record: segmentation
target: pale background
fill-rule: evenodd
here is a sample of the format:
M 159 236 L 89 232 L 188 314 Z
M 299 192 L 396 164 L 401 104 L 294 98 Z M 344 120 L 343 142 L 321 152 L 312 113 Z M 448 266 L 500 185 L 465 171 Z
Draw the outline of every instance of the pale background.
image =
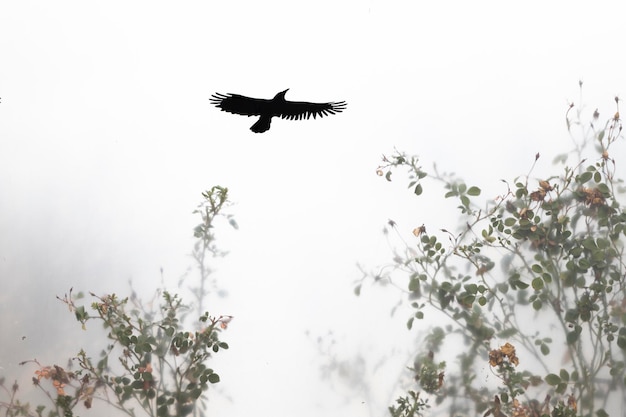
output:
M 396 220 L 403 234 L 424 223 L 431 231 L 456 225 L 436 192 L 418 200 L 411 196 L 399 174 L 391 184 L 374 175 L 382 154 L 397 149 L 420 155 L 423 167 L 455 172 L 484 191 L 486 199 L 502 191 L 501 178 L 511 179 L 527 172 L 537 151 L 542 155 L 535 172 L 549 172 L 555 153 L 571 148 L 563 119 L 569 102 L 579 103 L 578 80 L 584 80 L 583 99 L 589 114 L 597 107 L 604 119 L 615 112 L 613 97 L 626 91 L 624 47 L 626 6 L 620 1 L 473 1 L 202 1 L 0 1 L 0 372 L 9 378 L 24 370 L 15 364 L 28 358 L 60 362 L 90 341 L 55 297 L 70 290 L 127 293 L 129 279 L 148 297 L 160 283 L 160 267 L 170 290 L 191 263 L 192 229 L 199 220 L 190 213 L 201 200 L 201 192 L 217 184 L 229 187 L 239 231 L 218 227 L 218 245 L 231 253 L 217 265 L 216 277 L 229 296 L 211 299 L 210 313 L 236 316 L 224 338 L 232 346 L 213 365 L 223 378 L 208 406 L 214 416 L 302 416 L 384 415 L 406 356 L 399 355 L 374 372 L 374 364 L 420 334 L 405 332 L 405 316 L 388 317 L 396 296 L 368 288 L 360 299 L 352 294 L 354 283 L 361 276 L 356 263 L 372 267 L 389 259 L 389 246 L 381 231 L 388 219 Z M 209 105 L 208 97 L 215 92 L 270 98 L 287 87 L 292 100 L 349 102 L 345 113 L 315 121 L 273 120 L 270 132 L 255 134 L 248 129 L 256 119 L 226 114 Z M 336 354 L 365 355 L 372 377 L 368 392 L 355 393 L 337 381 L 321 380 L 316 338 L 333 330 Z

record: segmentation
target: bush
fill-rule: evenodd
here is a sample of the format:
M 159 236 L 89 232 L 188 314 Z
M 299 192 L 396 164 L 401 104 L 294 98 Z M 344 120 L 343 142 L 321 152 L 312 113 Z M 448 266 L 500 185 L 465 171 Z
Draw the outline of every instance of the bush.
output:
M 393 417 L 423 416 L 428 407 L 448 410 L 450 416 L 481 414 L 485 416 L 618 416 L 626 407 L 626 384 L 624 356 L 626 352 L 626 265 L 624 255 L 626 212 L 618 197 L 622 181 L 615 176 L 617 163 L 610 152 L 620 138 L 622 127 L 619 110 L 601 127 L 596 127 L 600 115 L 595 111 L 589 124 L 582 124 L 580 111 L 573 116 L 574 105 L 570 105 L 567 114 L 567 126 L 575 145 L 574 152 L 557 157 L 556 163 L 564 165 L 560 172 L 546 178 L 531 179 L 532 172 L 505 185 L 505 191 L 494 201 L 480 201 L 481 189 L 455 178 L 427 172 L 420 167 L 418 158 L 398 151 L 384 158 L 376 173 L 391 182 L 392 174 L 401 169 L 408 172 L 408 188 L 419 197 L 432 182 L 443 187 L 444 197 L 457 202 L 460 230 L 442 229 L 431 232 L 429 224 L 413 228 L 414 239 L 395 252 L 393 264 L 386 275 L 368 274 L 357 285 L 357 295 L 366 283 L 377 285 L 391 281 L 400 287 L 412 310 L 406 326 L 411 330 L 419 321 L 439 324 L 428 329 L 410 369 L 416 383 L 388 409 Z M 483 374 L 486 369 L 498 378 L 499 384 L 490 387 Z M 455 360 L 449 356 L 459 337 L 463 342 Z M 573 166 L 566 162 L 572 155 L 577 159 Z M 399 226 L 390 221 L 390 227 L 397 230 Z M 590 163 L 583 157 L 590 152 Z
M 192 254 L 200 275 L 199 283 L 191 288 L 196 300 L 194 307 L 184 305 L 181 298 L 166 291 L 156 291 L 158 299 L 144 304 L 133 291 L 131 297 L 121 298 L 113 294 L 100 297 L 91 293 L 92 301 L 90 308 L 77 304 L 83 294 L 73 295 L 72 290 L 62 298 L 58 297 L 69 309 L 85 330 L 88 322 L 100 322 L 107 333 L 105 340 L 101 341 L 99 359 L 95 360 L 82 348 L 76 357 L 70 359 L 66 368 L 56 365 L 42 365 L 36 359 L 21 363 L 37 365 L 32 381 L 47 397 L 49 404 L 33 407 L 17 397 L 19 386 L 17 381 L 9 388 L 4 385 L 5 379 L 0 379 L 0 386 L 7 398 L 0 405 L 8 417 L 24 416 L 29 417 L 70 417 L 75 415 L 77 406 L 82 405 L 87 409 L 92 408 L 94 399 L 100 399 L 122 413 L 135 417 L 138 410 L 150 417 L 189 416 L 192 412 L 202 416 L 205 405 L 201 400 L 211 384 L 220 383 L 220 376 L 206 364 L 214 354 L 228 348 L 228 344 L 220 340 L 220 332 L 227 328 L 232 316 L 210 316 L 202 307 L 215 283 L 210 278 L 209 260 L 222 254 L 215 245 L 214 222 L 217 217 L 224 216 L 236 227 L 233 219 L 222 211 L 228 204 L 228 189 L 217 186 L 203 194 L 204 200 L 193 213 L 200 215 L 202 221 L 194 230 L 196 241 Z M 198 311 L 197 319 L 189 324 L 187 318 L 194 310 Z M 178 286 L 183 285 L 188 277 L 185 276 Z

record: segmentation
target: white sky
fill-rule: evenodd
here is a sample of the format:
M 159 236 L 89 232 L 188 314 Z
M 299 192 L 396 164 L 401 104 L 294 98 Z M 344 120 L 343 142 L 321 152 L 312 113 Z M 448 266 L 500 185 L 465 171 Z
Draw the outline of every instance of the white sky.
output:
M 406 317 L 387 321 L 391 303 L 375 294 L 358 299 L 351 294 L 359 262 L 372 266 L 389 258 L 381 228 L 390 217 L 408 232 L 423 223 L 431 230 L 455 226 L 455 218 L 442 218 L 439 193 L 422 200 L 410 197 L 400 176 L 391 185 L 374 175 L 381 155 L 396 148 L 420 155 L 427 170 L 433 162 L 494 194 L 501 191 L 499 180 L 526 173 L 537 151 L 542 154 L 537 171 L 547 171 L 556 152 L 570 149 L 563 116 L 568 102 L 579 98 L 578 79 L 584 80 L 584 104 L 606 116 L 614 112 L 613 97 L 626 91 L 624 47 L 624 3 L 617 1 L 472 1 L 220 1 L 32 1 L 0 2 L 0 334 L 0 372 L 15 372 L 15 362 L 33 357 L 58 357 L 45 349 L 76 325 L 55 297 L 70 289 L 125 293 L 130 278 L 148 294 L 158 285 L 161 266 L 171 286 L 191 263 L 192 228 L 198 221 L 191 214 L 205 189 L 217 184 L 229 187 L 240 231 L 218 229 L 218 243 L 231 254 L 219 264 L 218 279 L 230 297 L 215 300 L 210 313 L 236 316 L 224 338 L 232 345 L 216 369 L 222 376 L 223 396 L 208 405 L 222 417 L 249 415 L 344 415 L 340 396 L 320 382 L 315 346 L 303 332 L 321 335 L 332 328 L 347 352 L 359 346 L 369 352 L 386 352 L 395 341 L 384 339 L 396 334 L 399 349 L 409 336 L 402 332 Z M 269 98 L 288 87 L 287 99 L 311 101 L 348 101 L 345 113 L 315 121 L 274 120 L 270 131 L 259 135 L 249 130 L 255 119 L 227 114 L 209 105 L 210 94 L 218 92 Z M 363 398 L 374 408 L 350 409 L 354 415 L 384 414 L 389 399 L 382 393 L 379 398 Z M 73 334 L 70 356 L 85 333 Z M 382 379 L 380 391 L 385 393 L 392 382 Z

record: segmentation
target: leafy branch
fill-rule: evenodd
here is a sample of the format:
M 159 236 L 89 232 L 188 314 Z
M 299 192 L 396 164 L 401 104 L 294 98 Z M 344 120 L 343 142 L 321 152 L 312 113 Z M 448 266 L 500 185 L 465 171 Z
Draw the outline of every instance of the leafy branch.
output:
M 365 275 L 357 284 L 357 295 L 369 279 L 375 284 L 391 282 L 403 292 L 413 311 L 407 322 L 408 329 L 427 316 L 448 319 L 429 331 L 441 341 L 450 334 L 461 335 L 466 348 L 458 356 L 459 373 L 440 370 L 447 382 L 441 383 L 430 374 L 425 383 L 420 374 L 424 369 L 424 359 L 438 350 L 431 347 L 416 355 L 418 366 L 410 368 L 424 393 L 435 397 L 437 405 L 447 400 L 451 413 L 475 411 L 498 416 L 510 413 L 521 416 L 551 409 L 552 415 L 603 414 L 606 408 L 625 399 L 626 307 L 626 264 L 624 256 L 624 236 L 626 232 L 626 211 L 616 196 L 622 180 L 615 178 L 616 164 L 609 152 L 621 136 L 622 126 L 618 108 L 600 131 L 596 127 L 599 116 L 596 111 L 585 135 L 592 134 L 596 155 L 590 165 L 583 156 L 584 146 L 576 146 L 574 154 L 580 158 L 574 167 L 565 166 L 562 173 L 547 178 L 531 180 L 533 168 L 524 176 L 506 184 L 506 191 L 493 201 L 478 203 L 481 189 L 435 171 L 428 175 L 419 165 L 418 158 L 397 151 L 384 158 L 376 173 L 391 182 L 392 172 L 401 168 L 407 171 L 409 189 L 420 196 L 428 179 L 443 186 L 445 199 L 456 199 L 461 217 L 461 229 L 454 233 L 445 229 L 431 235 L 424 224 L 413 229 L 414 242 L 402 240 L 401 250 L 394 249 L 393 263 L 379 272 Z M 477 372 L 487 362 L 503 385 L 494 395 L 488 388 L 477 383 Z M 525 362 L 540 365 L 541 373 L 516 370 L 520 362 L 515 349 L 521 349 Z M 409 396 L 401 397 L 404 412 L 422 413 L 406 405 L 420 397 L 414 390 L 409 390 Z M 568 359 L 556 370 L 554 356 L 558 352 Z M 568 130 L 583 122 L 569 120 L 571 105 L 567 112 Z M 551 326 L 528 326 L 530 317 Z M 499 348 L 492 347 L 495 340 L 509 340 Z M 396 276 L 402 277 L 403 284 L 396 283 Z M 395 222 L 389 225 L 399 233 Z M 537 400 L 543 394 L 547 400 Z

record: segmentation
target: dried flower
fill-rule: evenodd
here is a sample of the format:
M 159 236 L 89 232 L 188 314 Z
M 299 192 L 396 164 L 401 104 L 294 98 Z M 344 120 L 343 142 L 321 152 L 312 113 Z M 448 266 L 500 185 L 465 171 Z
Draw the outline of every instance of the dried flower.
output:
M 588 188 L 581 188 L 581 192 L 583 195 L 584 203 L 588 205 L 593 207 L 602 206 L 606 204 L 605 199 L 601 192 L 596 188 L 592 189 Z
M 420 227 L 413 229 L 412 234 L 413 232 L 414 236 L 418 237 L 421 235 L 426 233 L 426 229 L 424 225 L 421 225 Z
M 493 367 L 503 364 L 505 358 L 511 363 L 516 366 L 519 364 L 519 360 L 516 355 L 514 346 L 507 342 L 505 345 L 501 346 L 499 350 L 494 349 L 489 352 L 489 364 Z

